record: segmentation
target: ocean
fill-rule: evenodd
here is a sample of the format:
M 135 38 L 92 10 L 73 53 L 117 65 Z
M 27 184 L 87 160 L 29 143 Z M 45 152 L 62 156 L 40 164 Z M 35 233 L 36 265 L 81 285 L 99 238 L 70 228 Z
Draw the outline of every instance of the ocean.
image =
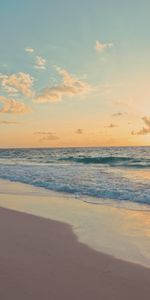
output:
M 150 210 L 150 147 L 102 147 L 100 148 L 66 148 L 10 149 L 0 149 L 0 178 L 25 183 L 36 186 L 43 187 L 50 190 L 72 194 L 75 200 L 86 201 L 98 205 L 102 204 L 122 206 L 131 209 L 139 209 Z

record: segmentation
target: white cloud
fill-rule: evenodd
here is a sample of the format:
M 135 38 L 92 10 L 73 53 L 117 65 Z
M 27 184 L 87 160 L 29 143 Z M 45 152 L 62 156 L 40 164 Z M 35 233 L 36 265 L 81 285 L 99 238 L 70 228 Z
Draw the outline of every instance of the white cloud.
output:
M 2 108 L 0 108 L 0 113 L 7 113 L 12 114 L 10 113 L 18 114 L 28 112 L 30 111 L 29 107 L 27 106 L 23 103 L 19 102 L 14 99 L 9 99 L 5 97 L 1 96 L 0 97 L 0 103 L 2 103 Z
M 92 91 L 92 87 L 86 82 L 78 79 L 69 74 L 66 70 L 58 68 L 57 67 L 57 71 L 62 78 L 62 82 L 59 84 L 52 87 L 48 87 L 42 90 L 40 94 L 36 96 L 35 101 L 35 102 L 40 103 L 57 102 L 61 101 L 64 96 L 75 96 L 85 94 L 91 91 Z
M 30 54 L 34 52 L 34 49 L 32 48 L 27 48 L 29 47 L 25 48 L 25 50 L 27 53 L 31 53 Z
M 19 73 L 8 75 L 6 75 L 0 74 L 0 80 L 2 88 L 10 95 L 12 95 L 20 93 L 27 97 L 33 97 L 34 93 L 31 89 L 34 81 L 33 77 L 30 76 L 30 74 L 19 72 Z
M 113 46 L 113 44 L 111 43 L 103 43 L 97 40 L 95 46 L 95 50 L 98 52 L 102 52 L 107 49 L 110 48 L 114 47 Z
M 34 67 L 34 68 L 39 69 L 43 69 L 43 71 L 46 67 L 46 59 L 44 59 L 44 58 L 40 56 L 36 56 L 36 63 Z

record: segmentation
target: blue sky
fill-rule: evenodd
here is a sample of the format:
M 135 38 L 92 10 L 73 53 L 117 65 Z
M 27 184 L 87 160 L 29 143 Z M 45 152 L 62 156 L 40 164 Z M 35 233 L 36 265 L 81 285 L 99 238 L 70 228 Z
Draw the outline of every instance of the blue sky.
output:
M 67 71 L 69 75 L 85 83 L 84 87 L 86 92 L 83 102 L 79 92 L 75 92 L 74 98 L 64 91 L 58 104 L 53 103 L 37 105 L 34 100 L 18 90 L 18 95 L 6 95 L 6 91 L 1 88 L 1 97 L 14 98 L 31 107 L 32 113 L 16 115 L 7 111 L 4 118 L 8 121 L 23 122 L 22 132 L 26 132 L 27 139 L 30 145 L 34 132 L 47 132 L 58 134 L 58 139 L 49 138 L 45 139 L 46 146 L 57 145 L 97 145 L 106 144 L 149 144 L 149 134 L 138 134 L 143 126 L 149 126 L 143 123 L 143 117 L 150 118 L 150 107 L 149 103 L 150 91 L 149 87 L 150 63 L 149 53 L 150 47 L 149 31 L 150 25 L 150 1 L 106 1 L 94 0 L 78 1 L 66 0 L 58 1 L 46 0 L 40 1 L 36 0 L 16 1 L 2 0 L 0 6 L 0 31 L 1 41 L 0 72 L 3 76 L 21 73 L 28 74 L 34 78 L 34 91 L 38 95 L 47 88 L 58 86 L 63 75 L 58 72 L 57 68 Z M 46 61 L 44 68 L 35 68 L 37 56 Z M 15 126 L 11 130 L 17 138 L 22 134 Z M 80 127 L 85 134 L 78 136 L 73 133 Z M 123 117 L 118 120 L 111 117 L 121 111 Z M 9 128 L 2 126 L 1 132 L 9 136 Z M 101 45 L 105 45 L 102 51 L 96 50 L 96 41 Z M 25 48 L 32 48 L 34 53 L 26 53 Z M 35 140 L 32 145 L 38 145 L 39 141 Z M 19 146 L 20 142 L 16 140 L 15 145 Z M 36 120 L 40 122 L 39 129 Z M 115 125 L 106 130 L 111 124 Z M 33 126 L 33 133 L 29 130 Z M 6 138 L 2 144 L 6 144 Z M 107 135 L 107 139 L 103 138 Z

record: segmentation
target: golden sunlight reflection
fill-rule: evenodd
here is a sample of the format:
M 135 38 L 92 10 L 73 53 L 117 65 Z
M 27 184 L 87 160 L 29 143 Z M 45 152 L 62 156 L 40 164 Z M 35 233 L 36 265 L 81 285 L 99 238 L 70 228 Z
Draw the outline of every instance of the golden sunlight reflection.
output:
M 150 237 L 150 211 L 140 211 L 126 210 L 122 212 L 123 216 L 123 223 L 122 221 L 124 231 L 129 232 L 127 233 L 135 237 L 137 236 L 141 236 Z

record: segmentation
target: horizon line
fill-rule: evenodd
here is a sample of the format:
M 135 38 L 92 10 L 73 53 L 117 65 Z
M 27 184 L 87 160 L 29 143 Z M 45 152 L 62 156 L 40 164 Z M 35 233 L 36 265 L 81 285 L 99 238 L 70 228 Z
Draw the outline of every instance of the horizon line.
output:
M 0 150 L 13 149 L 60 149 L 73 148 L 77 149 L 82 148 L 132 148 L 139 147 L 137 148 L 146 147 L 150 147 L 150 145 L 126 145 L 116 146 L 112 145 L 108 146 L 103 145 L 105 146 L 55 146 L 57 147 L 53 146 L 39 147 L 31 147 L 33 146 L 25 147 L 0 147 Z

